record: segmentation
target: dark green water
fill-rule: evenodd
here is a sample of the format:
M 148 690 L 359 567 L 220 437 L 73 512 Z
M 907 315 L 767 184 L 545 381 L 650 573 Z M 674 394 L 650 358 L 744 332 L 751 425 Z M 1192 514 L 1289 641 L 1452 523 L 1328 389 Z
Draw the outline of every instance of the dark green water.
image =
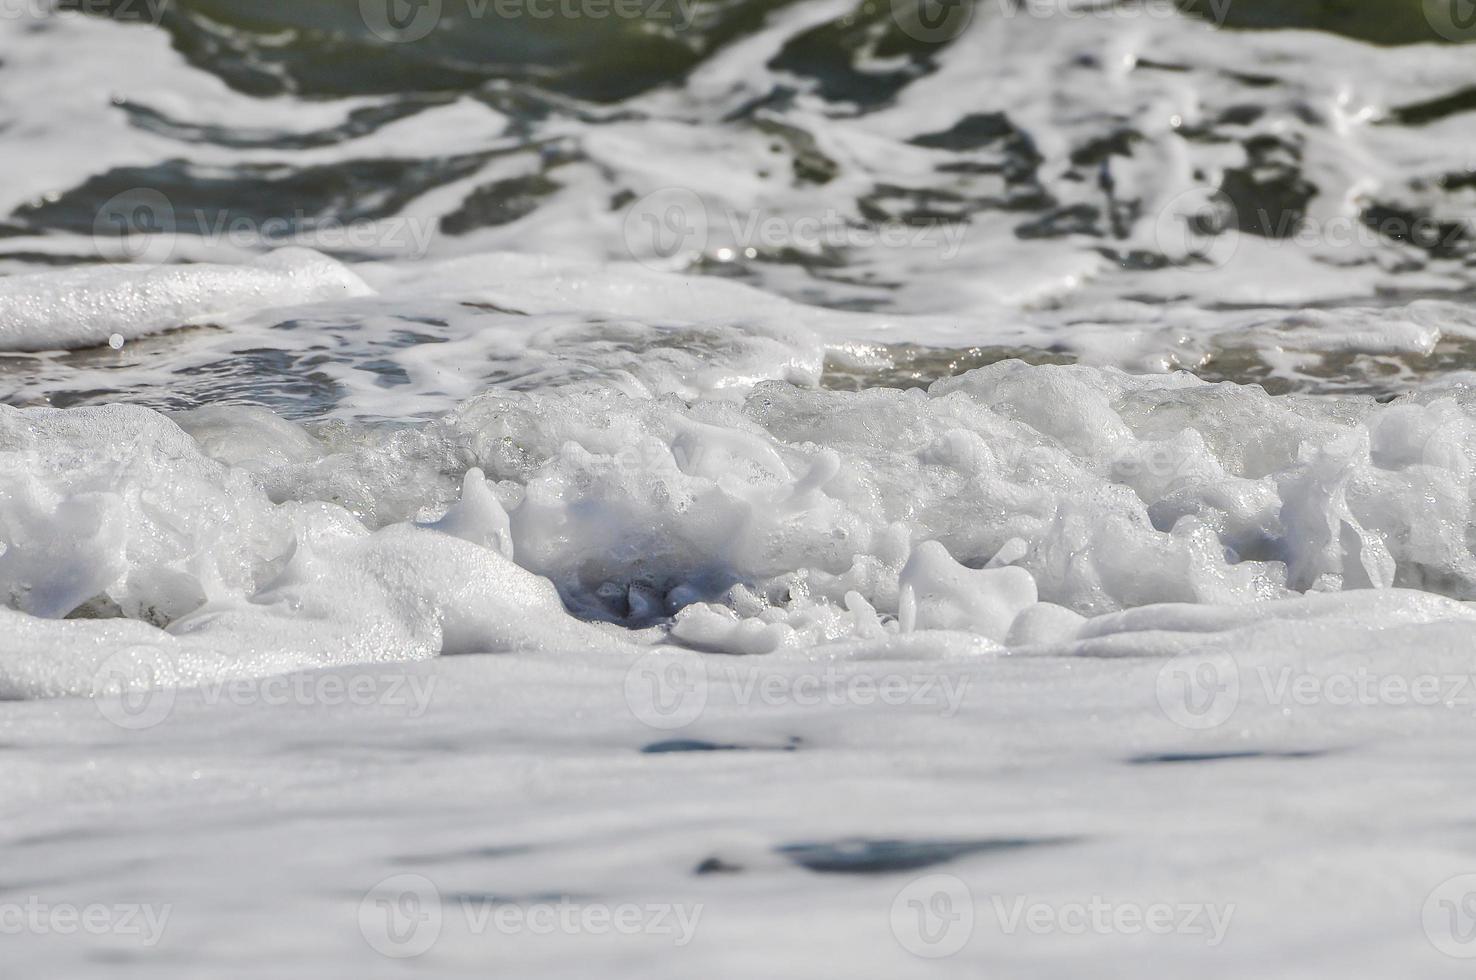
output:
M 238 89 L 263 96 L 289 92 L 308 96 L 469 91 L 496 79 L 522 83 L 596 102 L 610 102 L 680 79 L 714 50 L 758 29 L 765 17 L 796 0 L 629 0 L 642 16 L 560 17 L 556 0 L 547 9 L 504 0 L 418 0 L 305 0 L 112 0 L 116 18 L 136 20 L 149 3 L 178 48 L 194 65 L 214 73 Z M 1232 29 L 1306 29 L 1326 31 L 1384 45 L 1451 40 L 1430 22 L 1447 5 L 1458 23 L 1470 0 L 1179 0 L 1181 9 Z M 774 61 L 777 65 L 821 80 L 828 94 L 867 102 L 894 87 L 895 76 L 911 74 L 906 67 L 890 71 L 857 69 L 858 52 L 921 62 L 928 48 L 945 45 L 953 39 L 920 42 L 898 31 L 890 3 L 866 0 L 844 17 L 794 38 Z M 973 16 L 994 16 L 1015 0 L 957 0 L 957 10 L 972 8 Z M 405 41 L 386 40 L 371 27 L 379 9 L 393 12 L 383 23 L 408 27 Z M 414 25 L 422 10 L 441 12 L 422 38 Z M 532 10 L 550 9 L 555 16 L 530 16 Z
M 1182 9 L 1213 20 L 1230 29 L 1270 29 L 1283 28 L 1325 31 L 1381 45 L 1397 45 L 1424 42 L 1447 42 L 1453 39 L 1436 28 L 1431 19 L 1449 17 L 1453 27 L 1465 24 L 1465 15 L 1476 16 L 1467 0 L 1185 0 L 1179 5 Z M 1476 35 L 1475 26 L 1469 33 Z
M 196 66 L 218 75 L 233 87 L 257 95 L 292 93 L 308 96 L 403 93 L 443 93 L 473 90 L 493 80 L 526 82 L 548 90 L 598 102 L 613 101 L 680 78 L 715 47 L 756 29 L 767 13 L 790 0 L 744 0 L 735 4 L 711 0 L 640 0 L 641 16 L 559 16 L 559 3 L 500 6 L 505 0 L 325 0 L 170 0 L 162 9 L 161 26 L 172 34 L 175 47 Z M 114 0 L 118 19 L 135 18 L 140 5 L 162 0 Z M 403 40 L 387 39 L 372 28 L 380 23 L 408 28 Z M 423 38 L 414 26 L 419 12 L 439 13 Z M 381 22 L 379 11 L 393 12 Z M 554 16 L 532 15 L 548 9 Z

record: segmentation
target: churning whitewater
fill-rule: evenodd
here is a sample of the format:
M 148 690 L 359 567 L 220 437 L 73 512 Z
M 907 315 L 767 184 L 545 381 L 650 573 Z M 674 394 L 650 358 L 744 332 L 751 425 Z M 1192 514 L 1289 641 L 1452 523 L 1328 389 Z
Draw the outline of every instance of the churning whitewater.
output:
M 403 956 L 448 976 L 581 976 L 595 954 L 610 976 L 910 976 L 935 963 L 1006 976 L 1463 975 L 1442 881 L 1469 867 L 1476 612 L 1476 47 L 1443 4 L 967 2 L 818 0 L 650 4 L 642 21 L 501 21 L 457 0 L 386 12 L 376 1 L 128 0 L 124 3 L 0 18 L 0 513 L 0 753 L 13 889 L 153 901 L 156 960 L 111 935 L 68 953 L 76 970 L 184 978 L 258 967 L 332 977 L 398 976 Z M 639 910 L 675 902 L 670 933 L 489 936 L 459 911 L 600 900 Z M 409 876 L 438 933 L 419 953 L 364 925 L 383 885 Z M 1061 927 L 1061 910 L 1167 908 L 1171 939 Z M 270 704 L 261 691 L 389 677 L 415 697 L 355 707 L 322 695 Z M 947 953 L 906 924 L 959 887 L 970 931 Z M 57 950 L 26 936 L 14 955 L 35 973 L 57 972 Z

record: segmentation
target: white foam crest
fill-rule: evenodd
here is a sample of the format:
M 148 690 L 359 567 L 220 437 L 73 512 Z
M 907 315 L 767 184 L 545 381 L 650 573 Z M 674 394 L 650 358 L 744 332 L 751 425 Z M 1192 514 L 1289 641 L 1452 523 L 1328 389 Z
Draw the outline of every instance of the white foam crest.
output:
M 99 346 L 114 338 L 128 339 L 257 309 L 365 296 L 372 292 L 354 273 L 336 261 L 307 249 L 284 248 L 244 265 L 117 265 L 73 268 L 60 271 L 0 278 L 0 351 L 40 351 Z
M 744 401 L 634 398 L 603 387 L 481 395 L 428 427 L 314 435 L 262 411 L 221 408 L 180 416 L 186 431 L 147 409 L 3 410 L 0 589 L 22 639 L 1 666 L 8 694 L 83 693 L 102 660 L 142 642 L 180 683 L 305 666 L 429 657 L 441 653 L 617 644 L 617 639 L 569 615 L 670 629 L 626 634 L 630 643 L 662 637 L 702 649 L 754 654 L 787 650 L 822 657 L 974 656 L 1014 649 L 1112 655 L 1145 642 L 1157 652 L 1182 651 L 1211 633 L 1322 615 L 1364 627 L 1470 618 L 1457 599 L 1476 597 L 1476 565 L 1462 539 L 1471 532 L 1476 404 L 1465 389 L 1440 390 L 1391 403 L 1287 397 L 1190 378 L 1004 362 L 916 391 L 824 392 L 764 383 Z M 140 618 L 166 627 L 160 636 L 113 621 L 60 621 L 65 616 Z
M 545 649 L 549 644 L 599 649 L 619 642 L 565 614 L 551 583 L 511 563 L 503 511 L 474 473 L 467 476 L 462 500 L 434 524 L 396 523 L 373 532 L 329 501 L 274 504 L 250 473 L 209 460 L 183 431 L 155 412 L 119 406 L 62 411 L 0 409 L 0 612 L 9 641 L 0 656 L 0 698 L 113 693 L 102 681 L 126 690 L 191 684 L 335 664 L 417 660 L 443 653 Z

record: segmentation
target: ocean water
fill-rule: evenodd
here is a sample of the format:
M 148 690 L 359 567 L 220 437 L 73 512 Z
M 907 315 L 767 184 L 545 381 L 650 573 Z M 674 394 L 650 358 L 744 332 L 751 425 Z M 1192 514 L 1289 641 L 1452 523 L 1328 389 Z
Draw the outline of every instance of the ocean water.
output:
M 1122 0 L 354 0 L 14 0 L 0 12 L 0 659 L 0 764 L 7 856 L 0 908 L 7 958 L 27 975 L 174 976 L 1167 976 L 1461 976 L 1476 953 L 1476 846 L 1469 781 L 1476 700 L 1476 18 L 1469 0 Z

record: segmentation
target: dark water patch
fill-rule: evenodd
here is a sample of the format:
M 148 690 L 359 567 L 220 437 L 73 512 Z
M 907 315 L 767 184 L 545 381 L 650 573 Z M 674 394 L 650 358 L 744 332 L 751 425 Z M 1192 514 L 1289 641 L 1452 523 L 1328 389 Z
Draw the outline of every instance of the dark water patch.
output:
M 1263 759 L 1281 759 L 1286 760 L 1319 758 L 1329 754 L 1323 750 L 1300 750 L 1278 751 L 1236 750 L 1235 751 L 1209 752 L 1160 753 L 1137 756 L 1127 760 L 1132 765 L 1171 765 L 1195 763 Z
M 567 16 L 557 5 L 501 4 L 477 0 L 445 0 L 439 3 L 402 4 L 394 0 L 316 0 L 307 4 L 270 0 L 150 0 L 161 7 L 156 19 L 184 58 L 238 90 L 257 96 L 301 95 L 319 97 L 412 93 L 470 92 L 493 80 L 518 80 L 595 101 L 616 101 L 679 79 L 714 48 L 757 29 L 767 14 L 787 1 L 732 3 L 719 0 L 645 0 L 631 17 L 606 6 L 603 16 Z M 130 0 L 115 0 L 113 18 L 127 20 L 123 7 Z M 95 12 L 97 4 L 78 4 Z
M 640 750 L 642 754 L 686 753 L 693 752 L 737 751 L 745 750 L 745 747 L 734 744 L 720 744 L 692 739 L 677 739 L 648 744 Z
M 415 331 L 402 329 L 394 331 L 392 337 L 392 346 L 397 348 L 419 346 L 425 344 L 442 344 L 448 342 L 448 338 Z M 428 318 L 422 321 L 431 326 L 446 327 L 447 325 L 445 321 Z M 405 319 L 414 319 L 409 317 Z
M 1476 361 L 1476 341 L 1446 335 L 1429 354 L 1409 352 L 1309 351 L 1309 357 L 1288 374 L 1283 366 L 1267 360 L 1267 350 L 1260 344 L 1247 344 L 1229 336 L 1222 342 L 1210 340 L 1206 350 L 1178 366 L 1206 381 L 1260 386 L 1273 395 L 1296 393 L 1394 397 L 1427 380 L 1470 368 Z M 1017 359 L 1034 365 L 1076 363 L 1076 355 L 1064 348 L 995 347 L 931 348 L 909 345 L 879 345 L 871 350 L 876 360 L 860 364 L 832 355 L 827 358 L 820 386 L 828 390 L 857 391 L 875 387 L 910 389 L 927 387 L 934 382 L 1006 360 Z M 1428 298 L 1461 299 L 1465 294 L 1437 294 Z
M 1029 134 L 1015 125 L 1004 113 L 968 114 L 949 129 L 920 135 L 910 140 L 913 145 L 971 157 L 964 161 L 953 161 L 939 166 L 940 172 L 957 173 L 997 173 L 1003 176 L 1008 185 L 1024 185 L 1033 189 L 1033 197 L 1038 198 L 1044 195 L 1038 180 L 1038 169 L 1044 159 Z
M 1233 209 L 1238 229 L 1247 234 L 1276 239 L 1285 239 L 1294 234 L 1304 219 L 1308 205 L 1318 189 L 1301 175 L 1301 149 L 1291 142 L 1271 136 L 1256 136 L 1245 144 L 1246 166 L 1226 170 L 1219 188 Z
M 273 165 L 245 164 L 227 168 L 205 168 L 180 159 L 152 166 L 117 168 L 93 177 L 54 198 L 20 207 L 12 217 L 30 229 L 66 231 L 86 235 L 115 229 L 98 226 L 107 204 L 107 214 L 133 212 L 128 195 L 135 196 L 149 223 L 144 227 L 119 228 L 115 231 L 171 233 L 230 239 L 234 235 L 289 238 L 312 232 L 330 221 L 338 225 L 382 219 L 396 214 L 410 201 L 428 191 L 475 173 L 495 152 L 436 159 L 369 159 L 296 169 Z
M 787 150 L 794 179 L 797 184 L 824 185 L 840 174 L 842 166 L 821 150 L 814 136 L 800 127 L 786 124 L 770 116 L 759 116 L 753 121 L 756 128 L 774 138 L 776 142 L 770 147 L 777 155 Z
M 1454 115 L 1476 111 L 1476 86 L 1471 86 L 1449 95 L 1419 103 L 1394 108 L 1386 121 L 1409 126 L 1418 126 L 1441 120 Z
M 811 279 L 838 282 L 851 282 L 840 272 L 849 268 L 849 261 L 845 250 L 822 242 L 815 251 L 790 247 L 754 246 L 754 255 L 725 260 L 705 255 L 691 266 L 694 272 L 744 282 L 762 290 L 764 282 L 756 270 L 764 266 L 787 266 L 805 270 Z M 806 298 L 816 301 L 816 305 L 834 305 L 824 301 L 824 295 L 808 297 L 801 295 L 795 298 L 803 302 Z
M 1295 376 L 1278 375 L 1259 347 L 1227 346 L 1214 349 L 1201 363 L 1193 367 L 1193 373 L 1207 381 L 1259 385 L 1272 395 L 1294 393 L 1388 396 L 1404 392 L 1425 380 L 1456 371 L 1469 370 L 1476 361 L 1476 341 L 1447 336 L 1442 338 L 1431 355 L 1403 352 L 1395 354 L 1348 351 L 1321 352 L 1312 360 L 1297 367 Z
M 1231 29 L 1296 29 L 1324 31 L 1376 44 L 1389 46 L 1429 42 L 1448 42 L 1450 38 L 1438 30 L 1426 13 L 1431 7 L 1423 0 L 1178 0 L 1180 9 Z M 1462 0 L 1437 0 L 1459 4 Z
M 101 593 L 80 604 L 62 618 L 70 620 L 86 619 L 90 620 L 126 618 L 126 614 L 119 604 L 105 593 Z
M 400 856 L 392 859 L 392 863 L 404 866 L 440 865 L 444 864 L 459 865 L 473 861 L 493 860 L 530 853 L 534 848 L 527 845 L 494 845 L 426 854 Z
M 1250 126 L 1262 118 L 1266 111 L 1263 107 L 1252 105 L 1237 105 L 1220 112 L 1216 125 L 1223 126 Z
M 320 416 L 338 404 L 342 393 L 336 381 L 287 352 L 266 350 L 235 353 L 225 351 L 201 363 L 180 365 L 181 343 L 192 347 L 194 338 L 173 335 L 142 338 L 115 352 L 106 347 L 28 357 L 0 355 L 0 403 L 65 408 L 118 402 L 140 405 L 164 412 L 188 410 L 208 405 L 244 405 L 268 408 L 289 419 Z M 117 385 L 77 387 L 69 364 L 82 369 L 86 377 L 99 370 L 119 375 Z M 149 380 L 150 369 L 171 370 L 175 376 L 167 388 Z M 142 380 L 125 380 L 133 370 L 139 370 Z
M 696 739 L 671 739 L 648 744 L 640 750 L 642 754 L 656 754 L 702 752 L 751 751 L 770 751 L 789 752 L 796 751 L 803 742 L 799 736 L 791 736 L 786 742 L 776 745 L 748 745 L 715 743 Z
M 321 414 L 336 404 L 342 394 L 338 382 L 327 374 L 313 370 L 313 358 L 282 350 L 264 349 L 247 349 L 232 353 L 228 358 L 201 365 L 180 368 L 177 372 L 180 376 L 210 383 L 208 397 L 189 399 L 187 404 L 169 405 L 170 408 L 193 408 L 203 404 L 220 401 L 259 405 L 290 415 Z M 324 357 L 318 363 L 325 363 L 328 358 Z
M 486 313 L 508 315 L 527 316 L 526 311 L 518 310 L 484 301 L 463 301 L 460 305 L 464 307 Z
M 1056 238 L 1078 235 L 1102 236 L 1105 232 L 1101 209 L 1089 204 L 1081 203 L 1054 210 L 1038 218 L 1020 225 L 1014 229 L 1016 236 L 1025 240 Z
M 0 402 L 17 405 L 39 404 L 60 408 L 115 402 L 137 404 L 163 411 L 185 410 L 209 404 L 235 404 L 265 407 L 291 418 L 321 414 L 336 405 L 342 393 L 336 381 L 314 368 L 322 363 L 292 352 L 261 348 L 231 350 L 224 345 L 221 328 L 206 325 L 173 330 L 129 341 L 120 351 L 104 345 L 80 350 L 31 354 L 0 354 Z M 167 388 L 150 380 L 154 373 L 167 369 L 174 377 Z M 79 379 L 94 382 L 116 375 L 117 384 L 77 385 Z
M 1174 263 L 1162 253 L 1140 249 L 1122 249 L 1103 246 L 1094 249 L 1102 256 L 1116 263 L 1125 271 L 1152 271 L 1168 267 Z
M 479 228 L 509 224 L 534 213 L 547 197 L 559 190 L 561 185 L 540 174 L 534 174 L 505 179 L 480 186 L 471 192 L 457 209 L 446 215 L 440 222 L 441 231 L 451 235 L 461 235 Z
M 1476 249 L 1476 243 L 1466 222 L 1441 219 L 1428 214 L 1390 204 L 1375 203 L 1364 210 L 1360 216 L 1361 222 L 1387 240 L 1412 246 L 1428 253 L 1432 258 L 1443 259 L 1461 258 Z
M 826 100 L 854 104 L 865 110 L 879 108 L 892 101 L 905 86 L 936 69 L 938 54 L 956 39 L 957 32 L 945 28 L 935 32 L 903 29 L 909 12 L 905 3 L 869 1 L 860 3 L 847 14 L 791 38 L 768 64 L 770 68 L 806 79 Z M 954 0 L 946 6 L 945 17 L 958 18 L 960 25 L 975 12 L 975 0 Z M 880 70 L 879 64 L 898 66 Z
M 1181 74 L 1190 73 L 1191 66 L 1181 64 L 1162 62 L 1149 58 L 1138 58 L 1133 64 L 1133 70 L 1158 71 Z
M 1005 852 L 1072 842 L 1072 838 L 1022 838 L 926 839 L 912 840 L 851 838 L 830 842 L 797 843 L 778 846 L 776 851 L 800 866 L 819 873 L 874 874 L 914 870 L 948 862 L 961 857 L 975 854 Z
M 740 873 L 744 870 L 742 866 L 730 863 L 717 856 L 710 856 L 699 863 L 695 868 L 693 873 L 700 876 L 716 874 L 731 874 Z
M 1440 189 L 1447 192 L 1476 187 L 1476 165 L 1471 168 L 1461 172 L 1442 175 L 1437 182 Z
M 947 130 L 917 136 L 909 141 L 918 146 L 959 152 L 978 149 L 993 144 L 1006 138 L 1022 135 L 1003 112 L 968 114 Z
M 972 200 L 953 190 L 912 188 L 880 183 L 874 191 L 858 199 L 856 205 L 865 219 L 879 224 L 898 222 L 914 226 L 929 226 L 963 221 L 976 210 L 988 205 L 1003 206 L 1003 199 Z
M 358 369 L 366 371 L 374 375 L 374 382 L 376 386 L 383 388 L 399 387 L 411 384 L 411 380 L 404 368 L 390 360 L 380 359 L 362 362 L 357 365 Z
M 1092 139 L 1071 152 L 1070 161 L 1074 167 L 1096 167 L 1106 162 L 1112 157 L 1131 157 L 1135 146 L 1144 141 L 1143 135 L 1135 130 L 1127 129 L 1118 129 L 1109 135 Z

